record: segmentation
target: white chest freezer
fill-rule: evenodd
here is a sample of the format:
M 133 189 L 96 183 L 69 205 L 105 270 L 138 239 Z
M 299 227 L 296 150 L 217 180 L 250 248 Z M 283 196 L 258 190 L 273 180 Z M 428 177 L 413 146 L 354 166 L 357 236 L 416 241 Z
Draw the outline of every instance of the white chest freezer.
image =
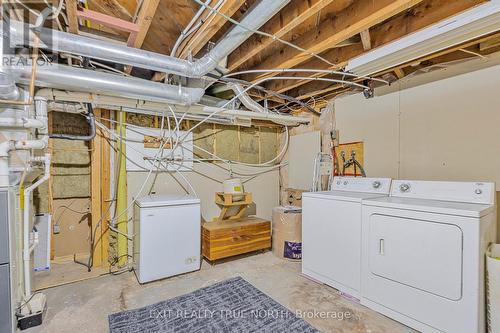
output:
M 200 200 L 194 196 L 184 195 L 151 195 L 140 198 L 136 201 L 134 209 L 134 269 L 139 282 L 143 283 L 176 275 L 200 269 L 200 239 L 201 223 Z

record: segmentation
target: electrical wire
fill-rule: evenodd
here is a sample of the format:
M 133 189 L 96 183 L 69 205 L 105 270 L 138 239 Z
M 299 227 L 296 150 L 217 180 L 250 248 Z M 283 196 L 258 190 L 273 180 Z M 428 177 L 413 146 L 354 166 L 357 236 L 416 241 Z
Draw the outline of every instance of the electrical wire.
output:
M 259 164 L 253 164 L 230 160 L 224 159 L 198 146 L 194 145 L 192 146 L 202 151 L 215 157 L 212 161 L 217 161 L 229 164 L 241 165 L 251 167 L 264 167 L 269 168 L 265 170 L 252 173 L 245 173 L 234 171 L 232 172 L 239 176 L 254 176 L 259 174 L 263 172 L 267 172 L 287 164 L 280 164 L 271 166 L 261 165 L 266 163 Z M 121 138 L 124 140 L 127 147 L 127 149 L 131 149 L 146 159 L 148 156 L 142 151 L 136 149 L 132 146 L 128 145 L 126 142 L 140 142 L 136 140 L 132 140 L 125 138 Z M 206 163 L 201 159 L 194 159 L 188 160 L 183 158 L 182 161 L 192 161 L 218 168 L 222 168 L 224 171 L 229 172 L 230 170 L 221 166 L 222 165 Z M 168 163 L 164 161 L 170 157 L 163 157 L 163 160 L 157 159 L 154 161 L 159 161 L 163 163 Z M 140 168 L 146 171 L 150 170 L 140 165 L 135 164 Z M 194 151 L 184 146 L 184 149 L 194 154 Z M 119 135 L 115 133 L 111 132 L 110 134 L 118 138 L 119 140 Z M 105 127 L 101 124 L 97 125 L 105 131 Z M 161 171 L 169 171 L 171 172 L 176 170 L 161 169 Z M 168 162 L 178 164 L 175 160 Z M 134 162 L 127 157 L 126 157 L 129 161 Z M 152 160 L 155 158 L 150 158 L 147 160 Z M 284 148 L 282 152 L 286 150 Z
M 254 87 L 259 85 L 266 81 L 275 80 L 285 79 L 296 80 L 304 79 L 303 77 L 267 77 L 258 80 L 247 87 L 233 97 L 220 107 L 220 109 L 214 111 L 208 115 L 202 120 L 195 125 L 185 133 L 182 139 L 183 141 L 187 136 L 188 134 L 201 125 L 217 114 L 225 110 L 225 108 L 242 95 Z M 321 78 L 314 78 L 314 80 L 333 82 L 340 83 L 346 83 L 351 85 L 360 86 L 366 89 L 369 89 L 369 87 L 365 86 L 355 83 L 342 80 L 329 79 Z M 311 78 L 306 78 L 307 79 Z
M 278 159 L 282 155 L 286 152 L 289 139 L 289 131 L 287 127 L 285 127 L 285 131 L 286 135 L 285 143 L 275 159 L 264 162 L 258 164 L 241 162 L 233 160 L 225 159 L 216 155 L 193 143 L 194 147 L 214 157 L 215 160 L 220 162 L 244 165 L 254 167 L 269 167 L 269 165 Z M 140 134 L 144 134 L 139 130 L 144 128 L 143 127 L 128 123 L 123 123 L 130 130 Z M 106 131 L 116 138 L 121 139 L 120 135 L 110 130 L 98 122 L 97 121 L 98 126 L 102 129 Z M 126 138 L 122 138 L 125 141 L 139 143 L 143 143 L 143 141 Z M 117 121 L 102 117 L 95 117 L 98 119 L 112 122 L 117 123 Z M 132 147 L 129 147 L 133 150 L 140 154 L 144 155 L 144 153 Z M 183 142 L 181 143 L 194 142 L 194 139 L 181 141 Z M 186 147 L 183 148 L 187 150 L 194 153 L 193 151 Z
M 209 6 L 204 4 L 201 0 L 194 0 L 195 2 L 213 12 L 221 16 L 230 22 L 243 28 L 248 31 L 252 32 L 252 33 L 268 37 L 283 44 L 293 48 L 301 52 L 307 53 L 307 54 L 320 60 L 331 66 L 335 66 L 336 65 L 325 58 L 321 56 L 314 52 L 309 51 L 290 42 L 284 40 L 280 38 L 275 35 L 260 31 L 260 30 L 250 28 L 233 19 L 227 15 Z
M 231 77 L 240 75 L 244 74 L 261 73 L 288 73 L 292 72 L 303 73 L 322 73 L 335 75 L 339 75 L 353 77 L 360 79 L 365 79 L 379 82 L 389 84 L 389 81 L 378 78 L 374 78 L 369 76 L 361 76 L 353 73 L 342 71 L 331 70 L 317 69 L 305 69 L 301 68 L 295 69 L 296 68 L 290 69 L 283 68 L 281 69 L 266 69 L 260 70 L 258 69 L 241 71 L 227 74 L 224 75 L 224 77 Z

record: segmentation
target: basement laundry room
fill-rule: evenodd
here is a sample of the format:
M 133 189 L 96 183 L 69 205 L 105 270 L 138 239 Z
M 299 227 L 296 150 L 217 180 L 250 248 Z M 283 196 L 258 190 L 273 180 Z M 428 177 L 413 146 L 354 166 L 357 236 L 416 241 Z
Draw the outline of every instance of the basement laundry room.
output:
M 1 4 L 0 123 L 0 333 L 171 333 L 239 332 L 407 333 L 500 333 L 500 228 L 498 203 L 500 182 L 500 0 L 3 0 Z

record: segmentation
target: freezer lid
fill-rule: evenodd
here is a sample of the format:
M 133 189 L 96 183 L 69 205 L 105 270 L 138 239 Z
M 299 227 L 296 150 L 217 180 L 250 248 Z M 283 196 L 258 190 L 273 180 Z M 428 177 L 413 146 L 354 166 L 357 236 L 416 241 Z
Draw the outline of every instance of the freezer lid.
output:
M 468 217 L 474 217 L 476 218 L 486 216 L 495 210 L 495 205 L 457 202 L 423 199 L 395 197 L 380 197 L 378 198 L 368 199 L 363 201 L 363 205 L 408 210 L 418 211 Z
M 375 193 L 358 192 L 344 191 L 338 191 L 334 190 L 332 191 L 310 192 L 303 193 L 302 196 L 304 198 L 318 198 L 322 199 L 342 201 L 359 202 L 363 200 L 373 198 L 377 198 L 382 196 L 386 196 L 385 194 Z
M 173 206 L 195 204 L 200 204 L 200 199 L 195 196 L 191 195 L 183 195 L 179 194 L 169 195 L 158 195 L 150 195 L 141 197 L 136 200 L 136 204 L 141 208 L 152 207 Z

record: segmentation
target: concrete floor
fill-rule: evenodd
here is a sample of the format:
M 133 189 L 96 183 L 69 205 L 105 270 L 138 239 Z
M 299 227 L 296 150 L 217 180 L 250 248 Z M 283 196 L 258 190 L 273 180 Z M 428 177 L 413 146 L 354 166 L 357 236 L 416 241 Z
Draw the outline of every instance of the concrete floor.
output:
M 242 277 L 283 305 L 293 311 L 304 311 L 311 316 L 314 312 L 327 311 L 337 315 L 329 315 L 329 319 L 313 318 L 304 318 L 322 332 L 336 332 L 349 333 L 354 332 L 377 333 L 416 332 L 403 325 L 343 297 L 334 289 L 312 281 L 300 275 L 300 264 L 279 259 L 268 252 L 219 263 L 214 266 L 204 262 L 200 271 L 147 284 L 142 286 L 138 284 L 134 274 L 129 272 L 115 276 L 110 275 L 45 290 L 48 306 L 43 326 L 27 330 L 28 333 L 43 332 L 51 333 L 66 332 L 108 332 L 107 314 L 145 306 L 193 291 L 197 289 L 234 276 Z

